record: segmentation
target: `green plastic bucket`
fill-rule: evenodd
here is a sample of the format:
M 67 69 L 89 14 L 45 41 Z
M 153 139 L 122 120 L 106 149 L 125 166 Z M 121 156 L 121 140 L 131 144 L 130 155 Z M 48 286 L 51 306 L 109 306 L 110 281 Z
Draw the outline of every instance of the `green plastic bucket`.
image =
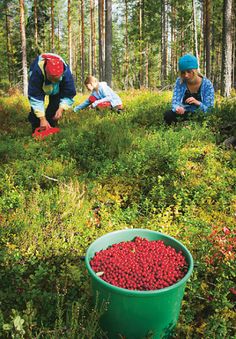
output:
M 193 267 L 193 260 L 191 254 L 183 244 L 171 237 L 161 233 L 145 229 L 128 229 L 109 233 L 99 238 L 92 243 L 87 250 L 85 258 L 86 266 L 91 277 L 92 289 L 94 301 L 98 298 L 99 305 L 104 301 L 108 302 L 107 310 L 105 311 L 100 320 L 101 326 L 107 334 L 109 339 L 125 337 L 127 339 L 160 338 L 169 338 L 172 334 L 178 319 L 186 283 L 192 273 Z M 89 262 L 98 251 L 105 249 L 114 244 L 124 241 L 132 241 L 136 236 L 146 238 L 149 240 L 162 240 L 165 244 L 174 248 L 178 251 L 182 251 L 189 266 L 187 274 L 182 279 L 172 286 L 158 290 L 150 291 L 138 291 L 125 289 L 114 286 L 104 281 L 92 270 Z

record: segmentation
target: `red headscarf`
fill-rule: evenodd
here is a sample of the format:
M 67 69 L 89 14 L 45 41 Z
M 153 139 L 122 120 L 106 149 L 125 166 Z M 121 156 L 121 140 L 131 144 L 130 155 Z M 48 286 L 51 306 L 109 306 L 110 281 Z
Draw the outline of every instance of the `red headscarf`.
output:
M 64 66 L 62 60 L 56 56 L 48 54 L 43 54 L 42 56 L 45 60 L 46 65 L 45 68 L 46 74 L 52 77 L 58 77 L 62 75 L 64 71 Z

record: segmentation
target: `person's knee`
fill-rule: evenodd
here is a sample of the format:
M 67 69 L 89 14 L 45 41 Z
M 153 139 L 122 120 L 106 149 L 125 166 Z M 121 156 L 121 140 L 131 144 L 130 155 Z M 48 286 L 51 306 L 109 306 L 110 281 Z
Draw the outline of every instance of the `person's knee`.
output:
M 56 95 L 49 96 L 49 102 L 47 107 L 46 110 L 45 114 L 47 118 L 53 117 L 56 113 L 57 109 L 58 110 L 60 103 L 60 97 L 58 94 Z
M 111 107 L 112 111 L 113 111 L 119 114 L 123 111 L 123 106 L 121 105 L 116 105 L 118 106 Z
M 47 119 L 51 127 L 56 127 L 58 125 L 58 121 L 51 118 L 52 119 Z
M 28 116 L 28 120 L 30 123 L 32 127 L 32 132 L 34 132 L 36 128 L 40 126 L 40 119 L 36 117 L 35 113 L 34 113 L 33 109 L 29 112 Z
M 171 123 L 176 122 L 176 116 L 175 112 L 171 111 L 173 110 L 169 110 L 165 112 L 164 115 L 164 121 L 168 124 L 170 125 Z

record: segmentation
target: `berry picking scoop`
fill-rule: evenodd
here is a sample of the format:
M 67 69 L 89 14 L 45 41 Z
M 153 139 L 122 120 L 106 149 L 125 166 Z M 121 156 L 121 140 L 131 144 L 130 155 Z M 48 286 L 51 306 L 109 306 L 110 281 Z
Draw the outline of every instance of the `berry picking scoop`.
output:
M 60 129 L 57 127 L 52 127 L 47 129 L 43 127 L 40 127 L 36 128 L 34 133 L 32 135 L 34 138 L 39 139 L 43 139 L 49 135 L 58 133 L 59 131 L 60 133 Z

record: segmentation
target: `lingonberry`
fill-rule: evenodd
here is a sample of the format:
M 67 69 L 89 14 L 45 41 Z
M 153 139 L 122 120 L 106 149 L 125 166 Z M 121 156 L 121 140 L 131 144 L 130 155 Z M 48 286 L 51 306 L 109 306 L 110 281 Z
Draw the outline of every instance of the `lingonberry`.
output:
M 181 252 L 178 252 L 170 246 L 166 246 L 163 241 L 159 240 L 155 241 L 150 241 L 144 238 L 137 237 L 132 241 L 122 242 L 115 244 L 104 250 L 97 252 L 90 262 L 91 267 L 98 275 L 103 280 L 115 286 L 132 290 L 139 290 L 144 291 L 160 289 L 170 286 L 183 278 L 187 271 L 188 266 L 184 256 Z

